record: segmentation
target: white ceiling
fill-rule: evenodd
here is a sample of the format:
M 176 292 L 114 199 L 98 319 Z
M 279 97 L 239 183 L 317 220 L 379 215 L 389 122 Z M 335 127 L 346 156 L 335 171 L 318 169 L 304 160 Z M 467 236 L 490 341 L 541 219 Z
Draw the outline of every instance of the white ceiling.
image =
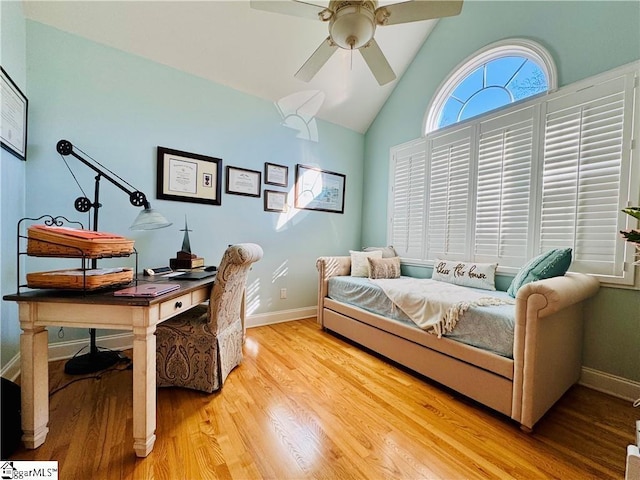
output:
M 366 131 L 437 21 L 424 21 L 377 28 L 375 37 L 398 79 L 382 87 L 378 85 L 359 52 L 337 51 L 310 83 L 293 78 L 295 73 L 328 35 L 327 23 L 252 9 L 248 0 L 170 1 L 55 1 L 23 0 L 25 14 L 27 18 L 148 59 L 274 102 L 301 92 L 320 92 L 314 99 L 325 98 L 315 116 L 362 133 Z M 314 4 L 327 5 L 327 1 L 308 0 Z M 381 1 L 380 4 L 397 3 L 397 1 Z M 317 103 L 309 113 L 314 114 L 317 108 Z

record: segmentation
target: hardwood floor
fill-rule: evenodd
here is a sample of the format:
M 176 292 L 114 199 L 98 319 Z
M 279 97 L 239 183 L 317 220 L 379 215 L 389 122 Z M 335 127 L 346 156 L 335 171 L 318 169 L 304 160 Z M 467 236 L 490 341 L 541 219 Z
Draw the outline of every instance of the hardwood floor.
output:
M 522 433 L 514 422 L 430 381 L 414 375 L 319 329 L 314 318 L 251 329 L 247 332 L 244 363 L 230 374 L 221 392 L 210 395 L 182 389 L 158 389 L 157 438 L 154 450 L 147 459 L 136 459 L 132 447 L 132 370 L 104 373 L 101 378 L 76 382 L 51 396 L 50 431 L 46 443 L 37 450 L 17 450 L 11 460 L 58 460 L 61 479 L 262 479 L 350 479 L 420 479 L 431 478 L 458 479 L 496 478 L 623 479 L 626 446 L 634 440 L 633 426 L 638 413 L 628 402 L 578 386 L 571 389 L 537 426 L 532 434 Z M 79 377 L 64 375 L 62 362 L 50 363 L 51 391 Z

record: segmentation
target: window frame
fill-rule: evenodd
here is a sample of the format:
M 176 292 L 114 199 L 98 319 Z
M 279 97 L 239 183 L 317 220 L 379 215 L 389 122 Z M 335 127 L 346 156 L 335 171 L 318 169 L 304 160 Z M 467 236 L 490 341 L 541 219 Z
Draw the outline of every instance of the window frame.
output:
M 492 111 L 497 111 L 531 99 L 537 96 L 556 91 L 557 87 L 557 70 L 552 57 L 546 49 L 536 42 L 522 38 L 512 38 L 493 43 L 477 51 L 458 64 L 439 86 L 428 106 L 423 122 L 423 136 L 439 129 L 438 122 L 440 114 L 451 94 L 468 75 L 484 64 L 499 58 L 511 56 L 524 57 L 534 62 L 541 68 L 547 79 L 548 88 L 547 92 L 527 97 Z M 464 120 L 442 128 L 447 128 L 469 120 Z
M 449 126 L 415 140 L 390 148 L 390 162 L 394 162 L 394 156 L 400 149 L 423 144 L 426 150 L 425 160 L 428 164 L 431 153 L 428 151 L 430 139 L 452 134 L 459 130 L 474 128 L 479 132 L 481 125 L 504 116 L 532 107 L 538 109 L 539 135 L 532 158 L 532 184 L 533 193 L 531 198 L 532 214 L 527 242 L 527 257 L 532 258 L 539 247 L 540 236 L 538 232 L 542 199 L 541 185 L 544 162 L 544 130 L 547 117 L 547 105 L 572 95 L 581 94 L 589 89 L 622 77 L 626 78 L 625 83 L 625 118 L 623 139 L 621 144 L 622 152 L 622 161 L 620 169 L 621 181 L 618 192 L 619 206 L 635 206 L 640 204 L 640 146 L 637 141 L 640 134 L 640 60 L 565 86 L 550 95 L 531 97 L 525 100 L 454 125 Z M 634 257 L 634 246 L 620 237 L 617 241 L 614 254 L 622 251 L 624 256 L 621 276 L 594 274 L 603 284 L 623 288 L 640 288 L 640 275 L 637 267 L 633 267 Z M 424 234 L 421 257 L 400 255 L 404 264 L 410 265 L 433 266 L 433 259 L 429 259 L 427 252 L 427 236 Z M 387 238 L 389 242 L 393 237 L 393 218 L 395 205 L 391 202 L 394 177 L 391 175 L 389 184 L 388 225 Z M 632 217 L 618 212 L 618 226 L 624 228 L 638 228 Z M 514 275 L 520 267 L 499 265 L 498 273 Z M 428 224 L 427 211 L 429 207 L 425 205 L 421 228 L 426 230 Z M 469 255 L 473 252 L 476 239 L 472 238 L 468 241 Z M 473 210 L 473 225 L 469 225 L 472 231 L 475 227 L 477 211 Z M 394 166 L 390 165 L 390 175 L 394 170 Z M 461 260 L 469 260 L 472 256 L 466 258 L 457 258 Z M 474 169 L 477 173 L 477 156 Z M 425 179 L 425 185 L 429 185 L 429 179 Z M 428 193 L 424 200 L 428 203 Z M 477 183 L 477 174 L 473 183 Z

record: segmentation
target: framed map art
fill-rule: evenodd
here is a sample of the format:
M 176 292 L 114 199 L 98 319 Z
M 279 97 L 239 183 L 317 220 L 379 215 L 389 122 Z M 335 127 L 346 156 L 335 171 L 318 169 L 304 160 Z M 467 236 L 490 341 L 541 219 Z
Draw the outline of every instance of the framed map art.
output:
M 315 167 L 297 164 L 295 174 L 296 178 L 295 183 L 295 208 L 337 213 L 344 213 L 346 175 L 328 171 Z

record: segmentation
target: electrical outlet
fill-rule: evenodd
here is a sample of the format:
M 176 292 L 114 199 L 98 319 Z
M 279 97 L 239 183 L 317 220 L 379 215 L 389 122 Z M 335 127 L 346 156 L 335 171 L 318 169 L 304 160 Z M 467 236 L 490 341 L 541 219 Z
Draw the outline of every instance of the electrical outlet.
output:
M 286 299 L 287 297 L 287 289 L 285 288 L 281 288 L 280 291 L 280 299 Z

